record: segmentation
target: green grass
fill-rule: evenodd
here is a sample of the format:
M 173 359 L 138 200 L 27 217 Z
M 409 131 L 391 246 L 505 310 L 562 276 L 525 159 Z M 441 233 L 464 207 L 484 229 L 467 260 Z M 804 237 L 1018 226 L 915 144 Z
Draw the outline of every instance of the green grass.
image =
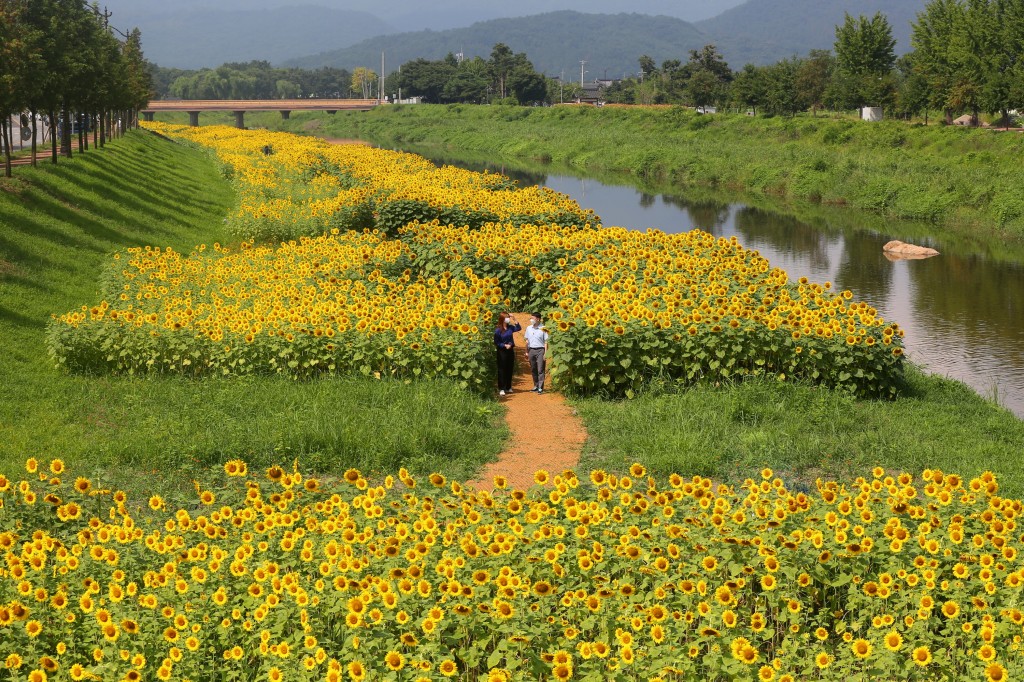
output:
M 660 477 L 672 472 L 688 475 L 698 474 L 729 482 L 739 482 L 768 466 L 795 488 L 813 487 L 815 478 L 848 480 L 868 473 L 876 464 L 890 471 L 919 473 L 928 467 L 972 477 L 988 469 L 999 475 L 1002 495 L 1024 496 L 1024 472 L 1018 464 L 1019 453 L 1024 452 L 1024 422 L 982 398 L 962 383 L 924 373 L 910 367 L 906 395 L 892 402 L 860 400 L 826 389 L 756 380 L 723 388 L 700 386 L 677 394 L 647 395 L 631 401 L 575 400 L 575 405 L 590 435 L 581 467 L 621 471 L 636 460 Z
M 0 333 L 5 351 L 0 356 L 0 472 L 15 473 L 28 456 L 63 458 L 79 472 L 134 489 L 145 489 L 164 477 L 170 485 L 188 484 L 190 469 L 242 456 L 255 466 L 302 456 L 304 468 L 330 474 L 354 465 L 368 472 L 392 471 L 403 465 L 420 472 L 440 470 L 451 476 L 467 476 L 500 450 L 505 433 L 495 404 L 444 383 L 399 384 L 352 378 L 303 382 L 275 378 L 199 381 L 170 377 L 145 378 L 70 376 L 56 372 L 45 350 L 44 331 L 50 317 L 98 300 L 98 278 L 111 253 L 125 246 L 156 245 L 187 251 L 199 243 L 229 242 L 223 223 L 235 195 L 209 155 L 139 132 L 54 167 L 45 162 L 37 168 L 17 167 L 14 180 L 0 180 Z
M 370 112 L 296 113 L 286 122 L 276 113 L 248 114 L 247 125 L 344 138 L 355 137 L 401 146 L 428 144 L 457 150 L 557 162 L 588 171 L 610 171 L 677 185 L 735 189 L 771 197 L 856 208 L 885 217 L 925 221 L 953 232 L 1018 243 L 1024 240 L 1024 197 L 1019 191 L 1024 175 L 1019 159 L 1024 151 L 1024 135 L 939 125 L 923 126 L 894 121 L 873 123 L 821 117 L 769 118 L 728 115 L 701 116 L 681 108 L 657 109 L 573 107 L 538 108 L 454 105 L 399 106 L 381 107 Z M 204 124 L 221 120 L 210 114 L 203 119 Z

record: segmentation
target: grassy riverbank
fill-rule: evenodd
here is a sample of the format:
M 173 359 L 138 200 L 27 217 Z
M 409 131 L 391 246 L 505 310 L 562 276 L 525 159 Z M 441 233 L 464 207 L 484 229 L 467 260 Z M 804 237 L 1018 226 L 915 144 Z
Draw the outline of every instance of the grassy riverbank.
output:
M 659 477 L 675 471 L 703 475 L 726 481 L 740 481 L 768 466 L 794 486 L 813 486 L 815 478 L 834 479 L 866 475 L 874 465 L 892 471 L 920 472 L 929 467 L 973 477 L 989 469 L 999 475 L 1002 495 L 1024 497 L 1024 475 L 1017 462 L 1018 453 L 1024 450 L 1024 422 L 989 402 L 961 383 L 909 368 L 907 394 L 892 402 L 857 400 L 827 389 L 759 380 L 723 388 L 701 386 L 679 393 L 646 395 L 632 401 L 612 402 L 593 400 L 575 401 L 590 437 L 581 467 L 622 471 L 631 461 L 640 461 Z
M 166 477 L 166 486 L 188 485 L 190 469 L 242 456 L 255 465 L 302 456 L 307 470 L 340 471 L 355 465 L 369 471 L 393 470 L 402 465 L 424 472 L 440 468 L 463 477 L 499 451 L 505 432 L 496 406 L 444 383 L 396 384 L 359 379 L 307 382 L 270 378 L 195 381 L 171 377 L 146 378 L 67 376 L 56 371 L 45 350 L 44 331 L 51 314 L 65 312 L 97 299 L 98 279 L 110 253 L 127 246 L 158 245 L 188 252 L 196 243 L 229 242 L 223 222 L 234 201 L 234 193 L 208 155 L 140 132 L 56 166 L 18 167 L 14 180 L 0 180 L 0 334 L 6 351 L 0 355 L 0 472 L 16 472 L 28 456 L 64 458 L 81 473 L 123 485 L 149 486 Z
M 925 221 L 955 232 L 964 231 L 1012 241 L 1024 240 L 1024 196 L 1020 191 L 1024 176 L 1019 160 L 1024 150 L 1024 135 L 953 127 L 911 125 L 899 122 L 868 123 L 806 116 L 768 119 L 733 115 L 702 116 L 680 108 L 658 109 L 565 106 L 547 108 L 419 105 L 380 108 L 370 112 L 300 113 L 283 122 L 276 113 L 248 117 L 247 124 L 334 137 L 358 137 L 391 144 L 412 145 L 422 144 L 517 157 L 558 161 L 588 171 L 614 171 L 675 184 L 727 188 L 809 202 L 848 206 L 887 217 Z

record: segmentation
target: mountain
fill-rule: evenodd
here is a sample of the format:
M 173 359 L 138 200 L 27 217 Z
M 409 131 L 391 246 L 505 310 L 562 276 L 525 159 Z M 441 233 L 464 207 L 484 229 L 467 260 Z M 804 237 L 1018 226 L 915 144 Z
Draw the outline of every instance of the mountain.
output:
M 587 80 L 601 77 L 618 78 L 638 72 L 638 57 L 645 53 L 659 63 L 666 59 L 686 59 L 688 50 L 697 49 L 708 42 L 708 37 L 691 24 L 672 17 L 631 14 L 607 15 L 560 11 L 514 19 L 502 19 L 480 22 L 466 28 L 437 31 L 428 30 L 375 37 L 345 48 L 288 61 L 284 65 L 305 68 L 328 66 L 347 68 L 379 65 L 383 49 L 390 70 L 405 62 L 421 57 L 432 60 L 442 58 L 448 53 L 463 53 L 467 60 L 479 55 L 486 59 L 497 42 L 505 43 L 515 52 L 525 52 L 537 70 L 551 76 L 563 74 L 566 80 L 579 80 L 580 60 L 586 60 Z
M 100 4 L 114 12 L 113 23 L 120 29 L 125 15 L 131 15 L 145 32 L 151 17 L 174 14 L 187 20 L 190 15 L 214 7 L 221 11 L 260 10 L 315 4 L 326 9 L 371 13 L 398 31 L 441 30 L 466 26 L 479 21 L 565 10 L 604 14 L 628 12 L 670 16 L 688 21 L 695 21 L 710 18 L 724 10 L 739 4 L 744 0 L 611 0 L 518 0 L 514 5 L 504 0 L 432 0 L 428 3 L 421 0 L 216 0 L 105 0 Z M 294 54 L 310 54 L 308 47 Z M 328 47 L 332 49 L 342 47 L 340 43 Z
M 845 13 L 870 16 L 879 11 L 886 14 L 897 42 L 896 50 L 898 54 L 910 51 L 911 23 L 927 4 L 927 0 L 749 0 L 743 4 L 728 10 L 713 18 L 695 23 L 697 27 L 709 36 L 732 67 L 736 70 L 746 63 L 765 64 L 796 55 L 803 55 L 815 48 L 832 49 L 835 39 L 835 26 L 843 22 Z
M 146 58 L 164 67 L 193 68 L 218 66 L 223 63 L 262 60 L 274 63 L 315 51 L 333 49 L 362 40 L 369 36 L 392 32 L 395 28 L 368 13 L 311 6 L 297 6 L 288 8 L 242 10 L 193 8 L 172 13 L 149 13 L 138 7 L 115 13 L 110 22 L 122 31 L 137 25 L 142 31 L 143 47 Z

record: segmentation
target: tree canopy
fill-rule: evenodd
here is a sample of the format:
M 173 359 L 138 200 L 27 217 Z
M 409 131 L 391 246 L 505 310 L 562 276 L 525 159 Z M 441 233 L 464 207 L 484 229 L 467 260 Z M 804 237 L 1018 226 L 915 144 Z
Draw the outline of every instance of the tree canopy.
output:
M 385 93 L 397 94 L 401 91 L 402 97 L 421 97 L 428 103 L 481 103 L 493 100 L 521 103 L 541 102 L 548 98 L 548 80 L 536 71 L 525 53 L 514 53 L 505 43 L 496 43 L 488 60 L 478 57 L 468 61 L 451 53 L 439 60 L 416 59 L 403 64 L 398 71 L 388 76 L 385 82 Z
M 71 119 L 87 116 L 92 120 L 112 111 L 134 112 L 146 104 L 150 97 L 150 82 L 145 68 L 139 30 L 115 35 L 116 30 L 109 25 L 109 15 L 79 0 L 0 0 L 0 118 L 6 121 L 10 115 L 28 111 L 47 115 L 52 124 L 62 122 L 65 154 L 71 155 L 70 141 Z M 3 134 L 8 155 L 7 173 L 10 173 L 9 154 L 10 148 L 9 131 L 4 123 Z M 34 114 L 31 118 L 34 151 L 36 130 Z M 52 160 L 58 159 L 55 139 L 52 146 Z

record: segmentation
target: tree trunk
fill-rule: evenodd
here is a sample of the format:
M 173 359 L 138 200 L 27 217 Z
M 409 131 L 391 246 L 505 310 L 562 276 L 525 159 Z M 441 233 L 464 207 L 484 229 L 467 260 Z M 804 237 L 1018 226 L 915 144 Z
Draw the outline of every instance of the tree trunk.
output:
M 11 150 L 11 138 L 9 131 L 8 119 L 5 117 L 0 123 L 0 127 L 2 127 L 2 134 L 5 162 L 5 176 L 9 178 L 12 177 Z
M 100 148 L 104 148 L 106 140 L 105 112 L 101 110 L 99 116 Z
M 51 146 L 52 164 L 57 165 L 58 161 L 57 136 L 57 119 L 55 110 L 51 110 L 49 113 Z
M 71 144 L 72 136 L 71 114 L 66 105 L 61 114 L 63 123 L 62 127 L 61 146 L 64 154 L 68 159 L 73 158 L 73 154 Z
M 98 115 L 94 112 L 91 116 L 92 127 L 93 131 L 93 147 L 94 149 L 98 148 L 98 139 L 99 119 Z
M 76 117 L 79 125 L 78 142 L 78 149 L 79 153 L 84 153 L 86 146 L 84 123 L 84 114 L 78 113 Z
M 37 164 L 37 112 L 34 108 L 30 110 L 31 120 L 31 131 L 32 135 L 31 140 L 31 164 L 34 168 Z

